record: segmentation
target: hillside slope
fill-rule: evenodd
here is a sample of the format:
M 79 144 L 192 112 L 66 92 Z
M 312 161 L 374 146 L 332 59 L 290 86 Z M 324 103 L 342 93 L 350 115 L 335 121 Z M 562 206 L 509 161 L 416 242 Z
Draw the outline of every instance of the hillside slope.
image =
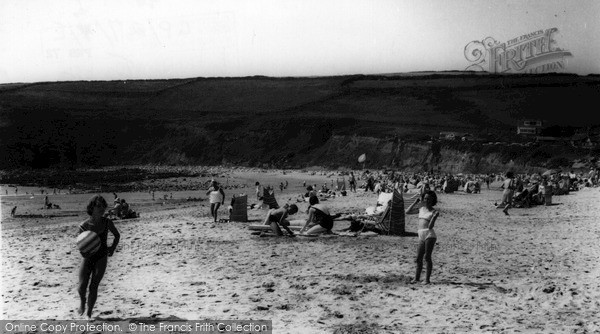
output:
M 310 164 L 333 165 L 345 164 L 368 148 L 361 144 L 352 149 L 339 144 L 354 138 L 361 142 L 382 141 L 369 149 L 373 164 L 409 165 L 406 155 L 398 157 L 400 143 L 413 142 L 450 130 L 486 135 L 494 140 L 514 136 L 516 123 L 523 118 L 543 119 L 549 125 L 589 126 L 600 125 L 600 114 L 595 112 L 600 95 L 600 77 L 568 75 L 511 76 L 471 74 L 439 74 L 419 76 L 349 76 L 314 78 L 206 78 L 170 80 L 92 82 L 68 82 L 0 85 L 0 168 L 43 167 L 59 166 L 64 167 L 152 163 L 173 164 L 211 164 L 230 163 L 244 165 L 302 166 Z

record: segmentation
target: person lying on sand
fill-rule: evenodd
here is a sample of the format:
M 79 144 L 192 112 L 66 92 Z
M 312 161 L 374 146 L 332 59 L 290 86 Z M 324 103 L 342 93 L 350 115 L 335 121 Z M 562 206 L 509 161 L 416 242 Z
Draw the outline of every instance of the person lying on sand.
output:
M 89 293 L 87 296 L 87 317 L 91 319 L 94 306 L 97 299 L 98 289 L 100 283 L 104 275 L 107 265 L 107 257 L 112 256 L 120 240 L 120 234 L 111 220 L 102 216 L 108 206 L 106 201 L 101 195 L 96 195 L 90 199 L 87 208 L 87 212 L 90 218 L 80 224 L 78 232 L 91 231 L 96 233 L 100 240 L 100 246 L 98 250 L 90 255 L 86 253 L 81 263 L 79 271 L 79 284 L 78 291 L 80 298 L 80 306 L 77 313 L 82 316 L 85 311 L 86 301 L 86 293 L 89 285 Z M 114 237 L 111 247 L 107 247 L 108 230 L 112 233 Z
M 287 219 L 288 216 L 294 214 L 298 212 L 298 207 L 294 204 L 290 205 L 290 206 L 277 209 L 272 209 L 268 211 L 264 221 L 262 225 L 270 225 L 273 233 L 281 237 L 283 234 L 280 227 L 283 227 L 288 233 L 290 237 L 294 237 L 296 235 L 289 229 L 290 223 Z
M 439 215 L 439 212 L 433 208 L 437 203 L 437 196 L 434 191 L 428 190 L 423 195 L 423 204 L 418 212 L 418 230 L 417 230 L 419 241 L 417 248 L 416 267 L 415 279 L 411 282 L 414 283 L 420 281 L 421 274 L 423 267 L 423 257 L 425 257 L 426 265 L 426 271 L 425 284 L 429 284 L 433 266 L 432 259 L 432 252 L 437 239 L 434 229 L 435 222 Z M 412 208 L 419 200 L 418 200 L 406 210 L 406 214 L 410 212 Z
M 341 214 L 331 215 L 328 207 L 324 205 L 319 203 L 318 197 L 313 195 L 309 199 L 309 206 L 308 213 L 309 215 L 304 226 L 300 231 L 301 234 L 311 235 L 323 233 L 332 234 L 331 230 L 334 224 L 334 219 L 335 219 L 341 216 Z

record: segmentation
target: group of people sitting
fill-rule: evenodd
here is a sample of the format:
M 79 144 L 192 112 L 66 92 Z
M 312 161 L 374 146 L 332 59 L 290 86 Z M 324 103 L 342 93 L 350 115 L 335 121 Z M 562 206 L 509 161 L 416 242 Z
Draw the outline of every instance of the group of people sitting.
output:
M 51 203 L 48 196 L 45 196 L 44 210 L 45 209 L 60 209 L 60 206 L 57 204 Z
M 417 245 L 416 266 L 415 278 L 410 283 L 415 283 L 420 281 L 424 263 L 426 263 L 426 272 L 425 283 L 429 284 L 433 266 L 432 259 L 432 254 L 437 238 L 434 228 L 435 222 L 439 215 L 438 211 L 433 208 L 437 202 L 437 194 L 431 190 L 427 190 L 413 203 L 403 213 L 418 213 L 417 235 L 419 241 Z M 302 226 L 299 233 L 304 235 L 331 234 L 335 220 L 351 220 L 350 230 L 358 228 L 362 231 L 369 228 L 374 231 L 377 227 L 367 222 L 368 217 L 354 215 L 332 214 L 327 206 L 320 203 L 317 196 L 313 195 L 309 198 L 308 217 Z M 288 220 L 289 216 L 296 214 L 300 209 L 294 204 L 277 209 L 272 209 L 268 211 L 262 225 L 269 225 L 272 233 L 278 236 L 284 235 L 282 229 L 291 237 L 297 236 L 290 228 L 293 223 Z M 392 205 L 390 200 L 387 205 Z M 419 209 L 414 211 L 418 205 Z M 262 231 L 261 235 L 266 234 Z
M 534 174 L 530 175 L 516 175 L 510 171 L 505 174 L 502 185 L 499 187 L 503 189 L 503 197 L 500 205 L 496 204 L 498 208 L 502 208 L 504 213 L 508 216 L 508 209 L 513 207 L 522 208 L 528 208 L 535 205 L 552 205 L 552 195 L 559 195 L 568 194 L 570 188 L 570 184 L 568 179 L 555 174 L 545 175 Z
M 115 194 L 113 195 L 115 196 L 113 209 L 108 210 L 105 216 L 112 216 L 121 219 L 139 218 L 139 214 L 132 210 L 126 200 L 120 198 Z
M 332 215 L 329 208 L 320 202 L 318 197 L 314 194 L 309 197 L 309 206 L 307 210 L 308 216 L 307 220 L 300 230 L 301 234 L 310 235 L 323 234 L 321 233 L 330 234 L 334 225 L 334 221 L 342 216 L 340 213 Z M 272 209 L 268 211 L 262 225 L 269 225 L 273 233 L 279 236 L 283 236 L 282 228 L 287 232 L 290 237 L 294 237 L 295 233 L 289 228 L 292 224 L 288 219 L 290 215 L 296 214 L 299 210 L 297 205 L 293 204 L 276 209 Z
M 472 174 L 467 175 L 459 174 L 457 175 L 428 172 L 424 173 L 406 173 L 390 171 L 386 172 L 372 172 L 366 171 L 359 177 L 364 182 L 360 187 L 367 191 L 372 191 L 376 193 L 386 192 L 393 188 L 395 184 L 402 184 L 403 192 L 408 192 L 409 187 L 418 188 L 426 188 L 439 193 L 452 193 L 463 189 L 467 193 L 480 193 L 482 184 L 486 184 L 489 190 L 489 185 L 494 179 L 494 175 L 490 174 Z

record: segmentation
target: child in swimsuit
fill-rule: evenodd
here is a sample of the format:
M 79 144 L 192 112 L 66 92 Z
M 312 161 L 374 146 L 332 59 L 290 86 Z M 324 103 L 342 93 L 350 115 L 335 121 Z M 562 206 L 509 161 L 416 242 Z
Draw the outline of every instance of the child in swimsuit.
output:
M 80 298 L 80 306 L 78 310 L 79 315 L 83 315 L 87 300 L 87 317 L 91 319 L 93 310 L 97 297 L 99 285 L 104 275 L 107 265 L 107 257 L 111 257 L 116 249 L 120 239 L 120 234 L 110 219 L 103 217 L 107 204 L 104 198 L 100 195 L 96 195 L 90 199 L 87 208 L 87 213 L 91 216 L 79 226 L 78 233 L 85 231 L 92 231 L 98 234 L 101 243 L 98 251 L 91 256 L 83 258 L 79 271 L 79 284 L 78 291 Z M 107 239 L 109 230 L 113 234 L 114 238 L 111 246 L 107 247 Z M 89 295 L 85 295 L 89 290 Z
M 437 239 L 437 237 L 433 228 L 436 220 L 439 215 L 439 212 L 433 208 L 437 203 L 437 196 L 434 191 L 428 190 L 424 192 L 422 201 L 424 205 L 419 209 L 418 218 L 418 230 L 417 230 L 419 241 L 417 249 L 416 265 L 416 270 L 415 277 L 412 283 L 420 282 L 420 278 L 423 267 L 423 258 L 425 258 L 426 264 L 426 273 L 425 284 L 429 284 L 433 265 L 431 256 Z

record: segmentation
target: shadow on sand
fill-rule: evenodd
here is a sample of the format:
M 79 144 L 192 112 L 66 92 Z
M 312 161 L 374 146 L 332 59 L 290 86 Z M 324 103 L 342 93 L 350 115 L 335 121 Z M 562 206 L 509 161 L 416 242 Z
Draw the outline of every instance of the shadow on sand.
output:
M 492 289 L 502 293 L 506 293 L 510 292 L 510 291 L 493 283 L 489 282 L 490 283 L 472 282 L 457 282 L 446 280 L 440 280 L 442 281 L 433 282 L 433 284 L 438 285 L 464 286 L 473 287 L 481 290 L 488 289 Z
M 147 324 L 154 324 L 162 322 L 183 322 L 188 320 L 174 316 L 173 315 L 165 317 L 156 317 L 152 316 L 148 317 L 127 318 L 111 317 L 98 317 L 94 318 L 94 321 L 115 322 L 122 322 L 137 323 L 139 322 Z

